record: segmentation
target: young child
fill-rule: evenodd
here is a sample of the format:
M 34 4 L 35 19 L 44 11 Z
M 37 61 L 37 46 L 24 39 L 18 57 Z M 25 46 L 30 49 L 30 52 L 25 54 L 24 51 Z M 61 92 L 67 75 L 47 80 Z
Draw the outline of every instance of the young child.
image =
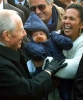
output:
M 61 59 L 65 59 L 65 57 L 62 52 L 64 48 L 64 50 L 70 50 L 72 48 L 73 44 L 71 40 L 71 39 L 68 38 L 54 31 L 50 33 L 48 28 L 47 27 L 39 17 L 33 12 L 32 12 L 29 17 L 24 26 L 25 29 L 27 33 L 27 35 L 31 41 L 26 44 L 25 49 L 26 52 L 29 58 L 31 58 L 32 64 L 35 65 L 35 63 L 38 64 L 39 60 L 39 58 L 42 58 L 44 63 L 44 59 L 46 62 L 45 58 L 50 57 L 52 57 L 56 59 L 58 58 Z M 34 72 L 36 71 L 36 65 L 34 68 L 34 71 L 31 72 Z M 30 69 L 29 65 L 31 64 L 31 62 L 28 62 L 28 66 Z M 45 67 L 41 65 L 42 68 L 40 69 L 43 70 L 41 69 Z M 63 86 L 59 86 L 62 87 L 59 89 L 62 89 Z M 69 97 L 70 95 L 68 94 L 68 98 L 71 98 Z M 34 59 L 35 57 L 35 61 Z M 64 85 L 66 85 L 65 83 Z

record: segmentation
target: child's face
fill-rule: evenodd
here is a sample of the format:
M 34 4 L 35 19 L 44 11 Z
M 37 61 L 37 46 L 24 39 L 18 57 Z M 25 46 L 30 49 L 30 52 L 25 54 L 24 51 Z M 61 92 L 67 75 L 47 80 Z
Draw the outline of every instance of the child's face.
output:
M 32 32 L 32 38 L 36 43 L 37 41 L 36 41 L 38 37 L 41 37 L 42 39 L 42 41 L 38 41 L 39 42 L 43 42 L 47 41 L 47 37 L 46 33 L 45 33 L 42 31 L 35 31 L 37 32 Z
M 32 59 L 33 64 L 34 62 L 35 67 L 39 68 L 43 66 L 44 60 L 37 61 L 33 61 Z

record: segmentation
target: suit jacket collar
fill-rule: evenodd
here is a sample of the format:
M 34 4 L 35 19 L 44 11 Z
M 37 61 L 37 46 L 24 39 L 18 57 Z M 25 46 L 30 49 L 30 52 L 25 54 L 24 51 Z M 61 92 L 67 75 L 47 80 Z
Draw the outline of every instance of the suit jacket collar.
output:
M 3 9 L 7 9 L 11 10 L 12 5 L 8 3 L 3 2 Z
M 14 61 L 19 62 L 20 60 L 20 56 L 19 52 L 7 47 L 0 45 L 0 55 L 4 56 L 9 59 Z
M 27 0 L 25 0 L 25 4 L 28 5 L 28 4 Z

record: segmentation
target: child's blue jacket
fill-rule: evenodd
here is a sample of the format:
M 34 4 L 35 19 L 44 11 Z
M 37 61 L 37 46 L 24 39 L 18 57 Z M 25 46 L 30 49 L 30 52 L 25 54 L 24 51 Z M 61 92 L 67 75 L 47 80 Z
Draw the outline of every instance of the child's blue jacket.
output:
M 27 35 L 31 41 L 26 44 L 25 47 L 26 52 L 28 56 L 32 59 L 37 59 L 41 58 L 43 59 L 47 57 L 48 56 L 55 58 L 59 57 L 63 58 L 64 57 L 62 52 L 63 48 L 65 50 L 70 50 L 72 48 L 73 44 L 71 39 L 62 35 L 57 33 L 57 32 L 54 31 L 50 33 L 49 30 L 42 20 L 33 12 L 32 12 L 29 17 L 24 26 L 25 29 L 27 33 Z M 34 41 L 33 40 L 30 34 L 31 31 L 39 31 L 37 30 L 41 30 L 45 32 L 48 37 L 48 40 L 45 42 L 37 43 Z

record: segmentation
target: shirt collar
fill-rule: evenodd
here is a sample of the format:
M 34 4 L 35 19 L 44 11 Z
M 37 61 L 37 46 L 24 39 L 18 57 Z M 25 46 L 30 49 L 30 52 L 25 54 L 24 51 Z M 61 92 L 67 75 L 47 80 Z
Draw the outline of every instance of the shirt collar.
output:
M 19 4 L 19 2 L 18 0 L 14 0 L 15 2 L 15 4 Z M 25 0 L 21 2 L 20 2 L 23 6 L 25 2 Z
M 0 44 L 0 45 L 5 46 L 1 41 Z
M 52 24 L 52 17 L 49 22 L 48 23 L 48 24 Z

